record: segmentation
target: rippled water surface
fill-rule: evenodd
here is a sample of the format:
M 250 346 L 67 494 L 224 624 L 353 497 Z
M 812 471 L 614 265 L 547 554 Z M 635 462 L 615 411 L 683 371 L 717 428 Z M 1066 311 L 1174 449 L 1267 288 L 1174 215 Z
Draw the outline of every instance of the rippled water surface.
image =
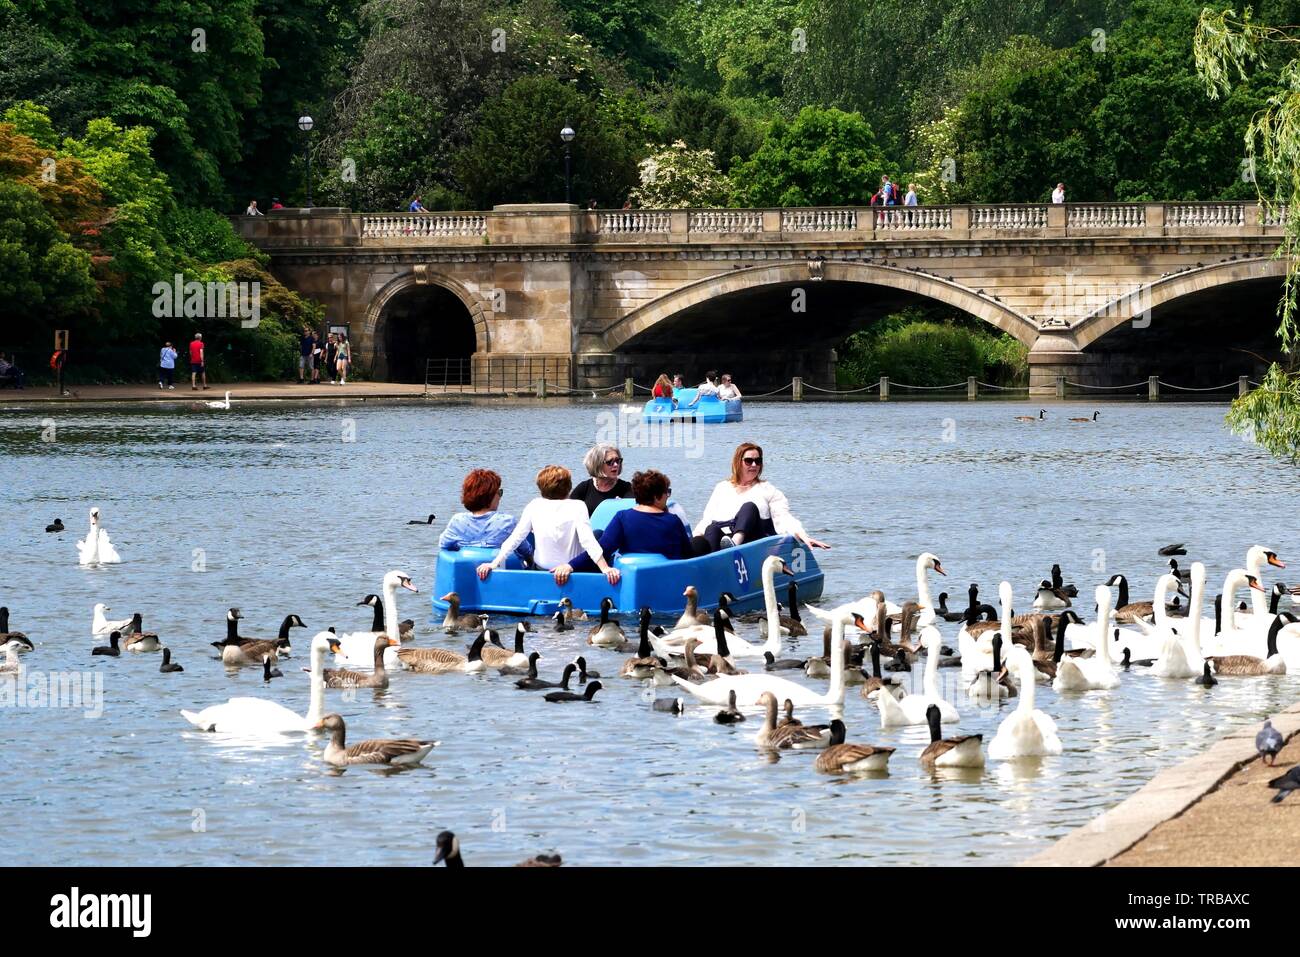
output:
M 553 848 L 574 864 L 1015 863 L 1124 798 L 1158 771 L 1297 698 L 1300 677 L 1227 680 L 1208 693 L 1193 684 L 1126 675 L 1119 691 L 1065 697 L 1040 689 L 1037 705 L 1056 717 L 1066 754 L 1036 762 L 991 762 L 985 771 L 931 774 L 917 764 L 925 729 L 881 730 L 875 710 L 850 686 L 845 708 L 850 740 L 897 746 L 889 774 L 855 779 L 817 775 L 810 753 L 767 758 L 751 743 L 757 722 L 722 728 L 704 706 L 677 717 L 652 711 L 638 683 L 609 676 L 596 705 L 551 706 L 502 677 L 396 675 L 388 692 L 328 693 L 329 706 L 346 716 L 351 741 L 383 735 L 440 738 L 424 768 L 392 775 L 358 768 L 330 774 L 315 738 L 249 748 L 196 732 L 176 713 L 246 694 L 307 709 L 306 642 L 318 628 L 368 629 L 369 610 L 355 606 L 389 568 L 404 568 L 422 591 L 399 596 L 400 617 L 416 617 L 418 644 L 461 648 L 465 641 L 433 631 L 428 608 L 438 534 L 468 468 L 487 465 L 503 473 L 507 510 L 523 507 L 537 467 L 554 461 L 576 469 L 612 406 L 425 407 L 416 405 L 252 406 L 217 413 L 179 403 L 170 408 L 0 412 L 0 601 L 37 644 L 27 668 L 103 676 L 104 715 L 89 720 L 76 708 L 0 707 L 0 817 L 13 823 L 0 844 L 0 865 L 428 864 L 437 831 L 456 830 L 470 864 L 504 864 Z M 1027 407 L 990 403 L 862 404 L 752 405 L 745 424 L 707 427 L 698 448 L 624 448 L 629 469 L 661 467 L 694 518 L 743 437 L 766 446 L 767 476 L 785 489 L 810 532 L 835 546 L 819 556 L 826 574 L 825 605 L 881 588 L 893 598 L 914 594 L 914 557 L 924 549 L 940 554 L 958 607 L 973 580 L 993 602 L 999 578 L 1012 580 L 1021 607 L 1055 560 L 1082 589 L 1123 570 L 1144 598 L 1162 567 L 1158 546 L 1184 540 L 1209 569 L 1211 592 L 1254 542 L 1300 562 L 1293 520 L 1297 475 L 1224 431 L 1221 405 L 1106 405 L 1096 425 L 1065 422 L 1092 409 L 1054 405 L 1046 423 L 1015 424 Z M 287 612 L 305 619 L 284 677 L 265 689 L 258 671 L 226 672 L 208 644 L 224 636 L 224 610 L 242 607 L 246 634 L 272 634 Z M 124 617 L 139 609 L 187 669 L 162 676 L 157 655 L 91 658 L 91 606 L 102 600 Z M 90 570 L 77 567 L 76 547 L 90 505 L 99 505 L 123 564 Z M 581 641 L 540 621 L 534 641 L 549 675 L 576 653 Z M 1006 709 L 975 707 L 958 686 L 959 732 L 992 734 Z M 586 649 L 592 667 L 616 676 L 622 655 Z M 58 537 L 41 529 L 58 515 L 71 529 Z M 433 528 L 405 524 L 432 511 L 440 517 Z M 795 654 L 817 653 L 820 640 L 802 639 Z M 807 709 L 805 721 L 827 721 L 825 710 Z

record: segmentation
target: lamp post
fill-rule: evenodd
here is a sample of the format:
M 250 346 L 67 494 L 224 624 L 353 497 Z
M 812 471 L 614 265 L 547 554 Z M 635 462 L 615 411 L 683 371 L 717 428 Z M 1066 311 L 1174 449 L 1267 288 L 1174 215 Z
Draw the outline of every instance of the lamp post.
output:
M 298 120 L 298 128 L 305 133 L 304 145 L 306 164 L 306 197 L 305 208 L 312 208 L 311 193 L 312 182 L 311 173 L 310 132 L 315 124 L 311 115 L 301 115 Z
M 560 136 L 564 144 L 565 176 L 565 203 L 571 203 L 571 144 L 577 133 L 567 122 L 560 132 Z

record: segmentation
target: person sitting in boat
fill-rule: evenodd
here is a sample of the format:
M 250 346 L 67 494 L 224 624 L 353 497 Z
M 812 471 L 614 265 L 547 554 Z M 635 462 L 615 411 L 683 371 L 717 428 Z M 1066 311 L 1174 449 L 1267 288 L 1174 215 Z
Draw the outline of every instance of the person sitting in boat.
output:
M 742 397 L 740 390 L 733 384 L 731 374 L 724 373 L 721 378 L 721 382 L 718 388 L 718 397 L 724 401 L 734 399 L 738 399 Z
M 654 469 L 635 473 L 631 485 L 636 505 L 616 512 L 601 535 L 600 547 L 608 561 L 616 553 L 655 553 L 673 560 L 695 557 L 694 546 L 683 522 L 678 516 L 669 511 L 668 500 L 672 490 L 668 476 Z M 591 571 L 594 567 L 585 555 L 573 562 L 574 571 Z
M 788 501 L 783 492 L 761 477 L 763 466 L 763 449 L 754 443 L 741 443 L 733 455 L 730 478 L 717 484 L 694 531 L 694 548 L 698 555 L 776 534 L 791 535 L 810 547 L 827 548 L 831 546 L 809 536 L 797 518 L 791 513 Z
M 623 459 L 619 448 L 608 444 L 597 444 L 590 449 L 584 458 L 584 465 L 590 477 L 576 486 L 569 497 L 584 502 L 589 515 L 593 514 L 598 506 L 607 499 L 631 497 L 632 489 L 631 483 L 621 479 Z
M 486 469 L 474 469 L 465 478 L 462 485 L 461 501 L 467 511 L 454 514 L 439 539 L 439 549 L 457 550 L 463 547 L 498 547 L 508 538 L 517 524 L 514 516 L 498 511 L 503 493 L 501 478 L 496 472 Z M 515 551 L 526 563 L 532 559 L 532 549 L 525 540 Z
M 707 396 L 716 398 L 719 394 L 718 381 L 718 372 L 715 370 L 710 370 L 705 374 L 705 379 L 697 388 L 697 395 L 695 400 L 692 404 Z
M 534 535 L 533 565 L 552 572 L 557 585 L 565 585 L 572 570 L 571 562 L 584 552 L 606 577 L 611 585 L 616 585 L 621 577 L 618 569 L 608 565 L 592 529 L 589 515 L 583 503 L 568 497 L 572 488 L 570 471 L 560 466 L 549 465 L 539 471 L 535 480 L 541 494 L 526 505 L 516 525 L 491 562 L 480 564 L 477 568 L 478 577 L 483 581 L 522 543 L 530 532 Z
M 673 394 L 673 384 L 666 373 L 659 376 L 652 390 L 652 398 L 671 398 Z

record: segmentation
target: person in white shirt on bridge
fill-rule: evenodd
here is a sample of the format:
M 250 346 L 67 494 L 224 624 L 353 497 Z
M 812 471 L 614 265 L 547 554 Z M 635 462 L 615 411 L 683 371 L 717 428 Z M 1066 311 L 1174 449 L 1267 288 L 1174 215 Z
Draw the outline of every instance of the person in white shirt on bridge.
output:
M 742 397 L 739 389 L 733 384 L 731 375 L 723 373 L 721 383 L 718 387 L 718 397 L 724 401 L 734 399 L 738 399 Z
M 1058 183 L 1055 189 L 1053 190 L 1051 199 L 1053 204 L 1061 204 L 1065 203 L 1065 183 Z
M 790 510 L 789 503 L 784 493 L 761 477 L 763 462 L 763 449 L 754 443 L 742 443 L 733 454 L 731 477 L 717 484 L 694 531 L 693 547 L 698 555 L 776 534 L 791 535 L 809 547 L 830 548 L 827 544 L 811 537 Z
M 534 534 L 533 562 L 536 567 L 552 571 L 556 583 L 564 586 L 573 570 L 571 562 L 584 552 L 605 576 L 611 585 L 617 585 L 621 577 L 618 569 L 608 564 L 593 531 L 586 505 L 583 501 L 568 497 L 572 489 L 572 474 L 562 466 L 549 465 L 539 471 L 535 481 L 542 496 L 530 501 L 525 507 L 514 529 L 502 544 L 493 560 L 477 567 L 478 577 L 483 580 L 523 543 L 530 531 Z

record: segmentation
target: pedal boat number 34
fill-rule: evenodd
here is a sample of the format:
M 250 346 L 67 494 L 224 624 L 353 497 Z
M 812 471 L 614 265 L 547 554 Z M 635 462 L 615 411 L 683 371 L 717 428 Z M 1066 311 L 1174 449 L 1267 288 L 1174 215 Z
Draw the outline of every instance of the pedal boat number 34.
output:
M 736 598 L 730 607 L 739 613 L 763 608 L 763 595 L 760 571 L 765 557 L 778 554 L 793 571 L 801 599 L 811 601 L 822 595 L 824 577 L 811 550 L 792 536 L 774 535 L 692 559 L 670 560 L 658 554 L 619 554 L 613 562 L 622 574 L 618 586 L 611 586 L 602 573 L 574 573 L 564 586 L 557 586 L 549 570 L 526 570 L 513 554 L 483 582 L 476 576 L 477 565 L 493 558 L 497 549 L 477 548 L 439 551 L 433 596 L 457 592 L 462 611 L 538 616 L 554 614 L 563 598 L 568 597 L 576 608 L 598 615 L 603 598 L 611 598 L 615 615 L 633 615 L 646 606 L 657 616 L 676 616 L 684 612 L 686 586 L 695 585 L 704 604 L 713 605 L 724 590 Z M 601 503 L 591 518 L 597 537 L 616 511 L 635 505 L 633 499 L 614 499 Z M 448 605 L 435 596 L 432 603 L 435 615 L 444 616 Z M 788 584 L 789 576 L 778 574 L 777 588 Z

